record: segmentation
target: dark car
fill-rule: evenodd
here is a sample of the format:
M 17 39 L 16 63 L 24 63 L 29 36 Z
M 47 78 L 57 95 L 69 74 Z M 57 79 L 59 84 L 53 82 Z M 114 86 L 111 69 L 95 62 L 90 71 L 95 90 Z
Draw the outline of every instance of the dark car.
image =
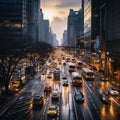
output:
M 63 86 L 68 86 L 68 80 L 63 80 Z
M 76 94 L 74 96 L 76 101 L 80 102 L 84 102 L 84 96 L 82 92 L 78 91 L 74 93 Z
M 45 86 L 44 91 L 45 92 L 51 92 L 51 86 Z
M 43 105 L 43 96 L 34 96 L 32 103 L 33 103 L 33 108 L 35 108 L 39 107 Z
M 110 100 L 110 95 L 105 93 L 102 93 L 100 96 L 101 99 L 103 103 L 110 103 L 111 99 Z
M 109 76 L 101 75 L 100 79 L 103 81 L 107 81 L 111 79 L 110 78 Z

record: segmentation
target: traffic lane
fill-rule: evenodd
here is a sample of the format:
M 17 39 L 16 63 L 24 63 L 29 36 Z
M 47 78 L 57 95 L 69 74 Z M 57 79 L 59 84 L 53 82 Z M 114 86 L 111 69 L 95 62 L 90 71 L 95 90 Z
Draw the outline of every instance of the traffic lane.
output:
M 120 116 L 118 116 L 120 108 L 118 105 L 117 106 L 113 100 L 115 99 L 111 99 L 111 103 L 110 104 L 106 104 L 101 101 L 99 92 L 97 91 L 97 87 L 96 89 L 94 85 L 93 87 L 90 81 L 86 81 L 86 85 L 88 89 L 87 91 L 89 96 L 90 95 L 92 98 L 88 98 L 91 100 L 92 99 L 94 104 L 94 108 L 98 108 L 97 109 L 99 112 L 101 119 L 105 119 L 110 118 L 110 120 L 118 120 L 116 119 Z M 106 82 L 105 87 L 108 86 Z M 104 88 L 103 85 L 102 87 Z
M 29 106 L 31 102 L 31 93 L 23 93 L 22 96 L 19 97 L 9 108 L 6 112 L 7 112 L 6 117 L 5 115 L 3 119 L 12 120 L 10 119 L 14 120 L 18 120 L 22 119 L 28 115 L 29 111 Z
M 58 113 L 56 117 L 51 117 L 51 119 L 54 118 L 59 119 L 60 115 L 60 110 L 59 110 L 61 103 L 60 105 L 61 98 L 61 94 L 59 99 L 60 100 L 56 101 L 52 100 L 52 94 L 53 90 L 57 90 L 61 93 L 61 85 L 60 81 L 54 81 L 53 78 L 51 79 L 46 79 L 45 85 L 46 84 L 50 86 L 51 86 L 52 89 L 50 93 L 44 93 L 44 96 L 46 100 L 46 104 L 44 106 L 44 110 L 42 111 L 44 111 L 42 116 L 42 120 L 44 120 L 48 119 L 47 112 L 47 110 L 50 105 L 54 105 L 58 106 Z
M 14 120 L 15 118 L 15 120 L 19 119 L 17 120 L 21 119 L 25 119 L 24 115 L 25 116 L 29 116 L 29 112 L 30 113 L 32 109 L 31 108 L 31 102 L 33 98 L 33 94 L 34 96 L 36 93 L 36 88 L 37 90 L 37 95 L 38 95 L 38 91 L 41 91 L 43 82 L 42 82 L 38 80 L 39 81 L 34 81 L 34 85 L 32 81 L 28 86 L 27 85 L 28 89 L 26 88 L 25 92 L 26 90 L 26 92 L 21 93 L 21 94 L 15 102 L 10 106 L 8 110 L 7 109 L 8 114 L 6 114 L 6 119 L 11 119 L 11 118 Z M 32 83 L 33 85 L 32 87 L 28 87 L 31 86 Z M 18 116 L 13 118 L 12 117 L 14 116 Z M 19 114 L 23 114 L 21 115 L 19 117 Z
M 109 88 L 111 87 L 115 88 L 114 87 L 111 83 L 111 81 L 102 81 L 100 80 L 100 76 L 98 73 L 96 76 L 95 74 L 95 79 L 93 83 L 95 83 L 96 88 L 99 94 L 104 92 L 109 94 L 108 91 Z M 116 108 L 119 112 L 120 108 L 120 93 L 119 95 L 113 96 L 111 96 L 111 102 L 113 103 L 115 110 Z
M 83 84 L 85 84 L 83 80 L 82 87 L 80 86 L 72 86 L 73 94 L 73 99 L 74 109 L 76 113 L 76 119 L 79 120 L 79 119 L 82 120 L 89 120 L 87 119 L 92 120 L 94 120 L 94 115 L 93 117 L 92 112 L 90 108 L 89 107 L 88 101 L 89 103 L 87 96 L 86 91 L 84 87 L 85 85 Z M 81 91 L 83 94 L 85 99 L 83 103 L 81 102 L 77 102 L 74 97 L 75 90 L 76 91 Z

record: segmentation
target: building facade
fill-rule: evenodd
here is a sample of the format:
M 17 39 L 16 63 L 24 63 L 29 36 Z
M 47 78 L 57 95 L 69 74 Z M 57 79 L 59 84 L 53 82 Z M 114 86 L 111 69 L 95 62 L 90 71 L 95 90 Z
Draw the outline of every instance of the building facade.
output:
M 115 76 L 116 76 L 116 78 L 120 80 L 120 20 L 119 22 L 120 16 L 120 10 L 119 8 L 120 2 L 119 0 L 115 1 L 109 0 L 110 1 L 105 0 L 101 0 L 100 7 L 100 41 L 101 57 L 101 64 L 102 66 L 105 70 L 106 74 L 110 74 L 112 77 Z
M 72 9 L 70 9 L 70 12 L 68 17 L 68 21 L 67 24 L 68 22 L 67 29 L 67 38 L 68 46 L 75 47 L 76 45 L 76 38 L 79 34 L 80 36 L 80 15 L 81 11 L 79 10 L 80 11 L 75 11 Z
M 11 39 L 13 42 L 14 40 L 18 41 L 18 42 L 23 40 L 26 39 L 27 27 L 27 5 L 26 7 L 27 1 L 25 0 L 0 0 L 0 32 L 1 40 L 1 44 L 5 44 L 3 46 L 7 44 L 5 43 L 10 43 Z
M 62 46 L 67 46 L 67 30 L 64 30 L 62 41 L 61 45 L 62 43 Z
M 84 0 L 84 41 L 85 51 L 87 56 L 89 60 L 87 61 L 91 61 L 92 55 L 93 52 L 97 52 L 99 48 L 98 49 L 99 43 L 100 29 L 99 29 L 100 27 L 99 22 L 100 24 L 99 13 L 99 7 L 100 1 L 98 0 Z

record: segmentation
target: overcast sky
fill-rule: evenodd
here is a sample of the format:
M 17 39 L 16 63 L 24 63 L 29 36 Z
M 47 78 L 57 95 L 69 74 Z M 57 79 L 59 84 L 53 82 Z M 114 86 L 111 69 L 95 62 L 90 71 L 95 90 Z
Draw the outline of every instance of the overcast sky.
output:
M 49 19 L 50 21 L 50 25 L 52 28 L 53 32 L 57 35 L 57 39 L 60 40 L 62 37 L 63 31 L 66 30 L 67 26 L 67 17 L 69 13 L 69 9 L 73 9 L 78 11 L 80 9 L 81 5 L 80 6 L 81 0 L 41 0 L 41 7 L 43 11 L 44 15 L 44 19 Z

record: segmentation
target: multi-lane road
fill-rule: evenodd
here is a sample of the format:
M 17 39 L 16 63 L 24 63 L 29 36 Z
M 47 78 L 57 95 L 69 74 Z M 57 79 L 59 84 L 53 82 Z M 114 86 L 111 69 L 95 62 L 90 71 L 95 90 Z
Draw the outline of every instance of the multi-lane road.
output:
M 50 79 L 47 78 L 47 74 L 48 74 L 51 67 L 47 68 L 46 75 L 41 75 L 41 79 L 40 77 L 40 73 L 37 74 L 34 79 L 29 82 L 20 92 L 17 96 L 13 98 L 13 100 L 8 103 L 6 103 L 6 105 L 0 114 L 0 120 L 45 120 L 49 119 L 64 120 L 120 120 L 120 96 L 111 96 L 111 103 L 109 104 L 105 104 L 101 101 L 99 93 L 100 88 L 103 92 L 107 92 L 109 87 L 112 85 L 108 82 L 102 82 L 99 77 L 98 73 L 95 74 L 95 78 L 94 81 L 87 81 L 83 79 L 82 87 L 78 86 L 76 87 L 72 85 L 71 80 L 71 73 L 69 73 L 68 68 L 68 63 L 65 65 L 62 64 L 57 66 L 60 68 L 60 81 L 54 81 L 53 77 Z M 58 101 L 54 101 L 51 97 L 51 93 L 44 93 L 44 86 L 49 84 L 52 88 L 52 90 L 57 89 L 60 93 L 60 97 Z M 43 96 L 44 98 L 44 104 L 43 104 L 42 108 L 34 110 L 33 107 L 32 100 L 34 96 L 34 95 L 38 95 L 38 94 Z M 58 113 L 56 117 L 52 118 L 48 118 L 47 113 L 47 107 L 51 105 L 57 105 L 58 107 Z M 84 95 L 85 99 L 84 103 L 79 103 L 75 101 L 74 96 L 75 91 L 79 91 L 78 90 L 82 91 Z M 67 75 L 67 77 L 69 84 L 68 86 L 63 86 L 63 82 L 62 77 L 63 73 Z M 51 63 L 56 61 L 57 62 L 56 58 L 53 62 L 49 62 L 49 66 L 51 66 Z M 46 69 L 47 65 L 48 64 L 43 68 Z M 60 52 L 58 56 L 61 56 Z M 79 69 L 78 72 L 82 72 Z M 66 53 L 61 53 L 64 54 Z

